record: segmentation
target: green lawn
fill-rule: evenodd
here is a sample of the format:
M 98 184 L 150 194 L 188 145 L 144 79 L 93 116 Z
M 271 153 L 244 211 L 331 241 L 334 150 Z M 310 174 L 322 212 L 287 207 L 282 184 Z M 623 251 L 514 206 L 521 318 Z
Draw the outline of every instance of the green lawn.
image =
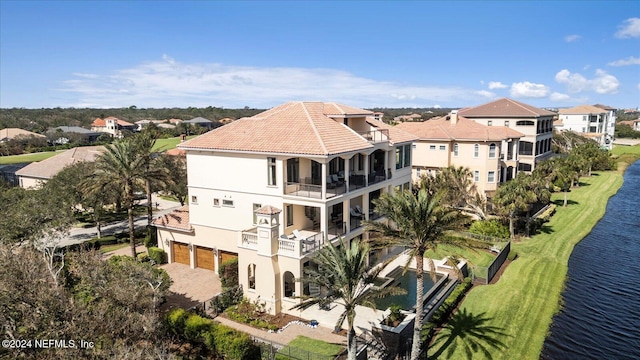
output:
M 59 151 L 42 152 L 26 154 L 19 155 L 5 156 L 0 156 L 0 165 L 14 164 L 19 163 L 25 163 L 39 161 L 44 160 L 53 156 L 65 150 L 57 150 Z
M 160 139 L 156 140 L 156 142 L 152 150 L 155 151 L 164 151 L 172 149 L 177 147 L 177 146 L 180 142 L 180 138 L 178 137 L 173 137 L 175 138 Z M 188 136 L 187 139 L 191 139 L 195 137 L 195 135 L 191 135 L 193 136 Z
M 589 178 L 580 179 L 586 185 L 571 191 L 568 198 L 573 202 L 566 208 L 559 206 L 556 213 L 540 234 L 519 243 L 512 243 L 512 249 L 518 253 L 518 259 L 512 262 L 496 284 L 476 287 L 468 294 L 461 307 L 469 313 L 477 315 L 484 313 L 491 318 L 490 325 L 501 328 L 507 335 L 499 338 L 506 346 L 503 351 L 493 351 L 493 359 L 539 359 L 543 344 L 554 314 L 559 310 L 561 293 L 566 277 L 568 260 L 575 244 L 589 233 L 591 229 L 604 214 L 608 198 L 614 194 L 622 184 L 622 174 L 617 172 L 600 172 Z M 463 349 L 459 348 L 454 354 L 453 359 L 467 359 Z M 562 199 L 563 193 L 556 193 L 551 200 L 558 201 Z M 474 353 L 473 358 L 482 359 L 486 357 L 481 353 Z
M 467 249 L 458 248 L 447 245 L 439 245 L 436 251 L 429 250 L 424 256 L 434 259 L 443 259 L 445 256 L 454 255 L 461 257 L 468 260 L 471 266 L 477 266 L 486 267 L 490 265 L 495 258 L 495 255 L 483 250 Z
M 324 359 L 331 360 L 342 351 L 343 347 L 340 345 L 333 344 L 299 335 L 286 346 L 278 352 L 275 359 L 318 359 L 316 360 Z

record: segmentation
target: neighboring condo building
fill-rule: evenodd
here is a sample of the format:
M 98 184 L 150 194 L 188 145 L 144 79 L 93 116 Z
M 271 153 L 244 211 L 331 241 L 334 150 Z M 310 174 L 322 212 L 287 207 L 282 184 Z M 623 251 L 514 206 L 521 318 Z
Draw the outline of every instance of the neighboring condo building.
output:
M 190 205 L 157 219 L 159 245 L 166 250 L 170 261 L 215 270 L 227 259 L 238 257 L 240 283 L 247 298 L 264 302 L 270 313 L 287 312 L 300 301 L 296 296 L 317 294 L 320 290 L 298 281 L 305 267 L 312 266 L 311 255 L 328 241 L 336 241 L 340 236 L 346 240 L 366 236 L 362 220 L 380 218 L 371 202 L 383 194 L 410 188 L 413 135 L 375 120 L 373 112 L 335 103 L 311 102 L 288 102 L 249 118 L 240 119 L 183 143 L 178 147 L 186 151 Z
M 550 111 L 542 109 L 507 98 L 503 98 L 478 106 L 459 110 L 457 115 L 487 126 L 503 126 L 508 127 L 524 135 L 519 142 L 517 154 L 519 159 L 518 166 L 518 171 L 530 172 L 534 169 L 536 163 L 551 156 L 551 145 L 553 130 L 553 121 L 556 114 Z
M 572 108 L 559 110 L 559 119 L 563 125 L 555 127 L 561 131 L 573 131 L 598 142 L 603 148 L 611 149 L 613 145 L 615 126 L 615 110 L 605 105 L 580 105 Z
M 415 135 L 420 139 L 414 143 L 412 166 L 413 170 L 413 179 L 417 180 L 424 175 L 432 175 L 438 170 L 449 166 L 464 167 L 470 170 L 479 193 L 488 197 L 492 197 L 499 183 L 507 181 L 515 177 L 518 167 L 518 158 L 519 140 L 525 135 L 507 126 L 489 126 L 458 116 L 458 111 L 453 110 L 450 115 L 421 122 L 404 122 L 395 127 Z

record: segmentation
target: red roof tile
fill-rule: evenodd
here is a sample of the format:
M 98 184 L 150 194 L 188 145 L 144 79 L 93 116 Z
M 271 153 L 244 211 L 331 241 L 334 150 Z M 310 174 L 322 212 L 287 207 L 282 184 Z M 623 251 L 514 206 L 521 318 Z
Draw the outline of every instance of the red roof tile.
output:
M 551 116 L 556 114 L 550 111 L 542 109 L 507 98 L 503 98 L 478 106 L 459 110 L 458 114 L 461 116 L 470 117 L 528 117 Z
M 525 135 L 506 126 L 487 126 L 459 116 L 457 122 L 454 124 L 445 117 L 433 118 L 423 122 L 409 122 L 401 123 L 395 127 L 415 135 L 424 140 L 443 140 L 447 141 L 451 140 L 490 141 L 498 141 L 511 138 L 519 138 Z
M 190 206 L 186 205 L 182 207 L 160 217 L 154 220 L 153 224 L 160 227 L 185 231 L 193 231 L 193 230 L 189 222 L 189 207 Z

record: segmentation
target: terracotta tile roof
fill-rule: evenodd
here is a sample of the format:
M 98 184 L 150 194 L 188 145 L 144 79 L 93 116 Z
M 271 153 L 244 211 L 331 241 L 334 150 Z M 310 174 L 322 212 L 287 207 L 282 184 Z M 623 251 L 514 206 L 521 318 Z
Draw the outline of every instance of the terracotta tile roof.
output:
M 599 104 L 594 104 L 596 105 L 592 105 L 601 109 L 608 110 L 615 110 L 613 111 L 617 110 L 617 109 L 607 105 Z
M 88 146 L 84 147 L 78 147 L 70 149 L 52 157 L 38 162 L 34 162 L 16 172 L 16 175 L 21 176 L 43 179 L 50 179 L 65 167 L 81 161 L 92 161 L 105 150 L 105 146 Z
M 373 147 L 364 138 L 331 117 L 358 116 L 371 116 L 372 112 L 339 104 L 318 102 L 286 102 L 252 117 L 240 119 L 178 145 L 182 149 L 210 149 L 275 153 L 284 153 L 314 155 L 328 155 L 361 150 Z
M 271 215 L 277 214 L 282 212 L 282 210 L 277 208 L 270 205 L 266 205 L 254 211 L 256 214 Z
M 418 140 L 418 137 L 411 133 L 403 130 L 396 126 L 392 126 L 380 121 L 371 120 L 367 120 L 367 123 L 372 126 L 379 129 L 388 129 L 389 133 L 389 142 L 392 144 L 396 144 L 400 143 L 413 141 Z
M 134 126 L 134 124 L 128 122 L 114 117 L 108 117 L 104 119 L 98 118 L 97 118 L 92 122 L 92 126 L 95 127 L 106 127 L 106 120 L 108 119 L 113 120 L 115 119 L 118 125 L 125 126 Z
M 636 119 L 638 120 L 629 120 L 621 121 L 617 122 L 617 124 L 630 125 L 628 126 L 634 127 L 636 123 L 640 123 L 640 119 Z
M 166 151 L 164 154 L 174 156 L 186 155 L 186 151 L 182 149 L 174 148 Z
M 560 119 L 556 119 L 555 121 L 554 119 L 553 125 L 556 126 L 563 126 L 563 121 Z
M 399 124 L 395 127 L 413 134 L 424 140 L 443 140 L 448 141 L 452 140 L 487 141 L 499 141 L 511 138 L 520 138 L 525 135 L 506 126 L 488 126 L 480 124 L 472 120 L 464 118 L 459 116 L 456 124 L 452 124 L 452 122 L 444 117 L 433 118 L 423 122 L 407 122 Z
M 559 109 L 559 114 L 596 114 L 607 113 L 607 111 L 601 108 L 590 105 L 580 105 L 575 107 L 567 109 Z
M 185 231 L 191 232 L 193 230 L 189 222 L 189 205 L 184 206 L 172 212 L 161 216 L 154 220 L 153 224 L 160 227 Z
M 550 116 L 555 115 L 555 113 L 526 104 L 507 98 L 503 98 L 478 106 L 459 110 L 458 114 L 467 117 L 529 117 Z
M 16 137 L 21 135 L 26 136 L 45 137 L 45 135 L 44 135 L 29 131 L 18 128 L 5 128 L 0 130 L 0 140 L 8 139 L 12 139 Z

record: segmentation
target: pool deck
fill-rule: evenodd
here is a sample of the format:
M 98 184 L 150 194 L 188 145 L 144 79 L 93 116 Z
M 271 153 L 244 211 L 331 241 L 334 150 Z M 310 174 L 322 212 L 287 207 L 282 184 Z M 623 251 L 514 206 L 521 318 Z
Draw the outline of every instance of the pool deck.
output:
M 289 313 L 307 320 L 317 320 L 320 326 L 334 329 L 337 322 L 344 309 L 339 300 L 331 304 L 330 310 L 321 310 L 317 304 L 303 311 Z M 389 314 L 389 310 L 376 310 L 363 306 L 356 306 L 355 328 L 358 335 L 364 333 L 370 332 L 374 324 L 378 324 Z M 409 259 L 409 255 L 402 253 L 392 261 L 381 271 L 380 276 L 384 277 L 399 267 L 403 269 Z M 434 260 L 434 264 L 437 269 L 445 265 L 446 260 Z M 415 259 L 411 259 L 409 268 L 416 269 Z M 430 271 L 429 264 L 425 262 L 425 271 Z M 347 329 L 346 320 L 343 325 L 343 329 Z

